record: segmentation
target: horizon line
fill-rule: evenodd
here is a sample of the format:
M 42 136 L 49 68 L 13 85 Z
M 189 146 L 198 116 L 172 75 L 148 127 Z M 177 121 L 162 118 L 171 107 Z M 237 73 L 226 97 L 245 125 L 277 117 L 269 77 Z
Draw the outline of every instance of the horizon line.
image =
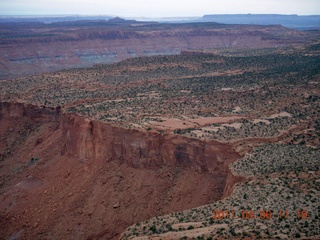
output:
M 75 13 L 55 14 L 42 14 L 34 13 L 30 14 L 24 13 L 16 13 L 4 14 L 0 13 L 0 17 L 65 17 L 70 16 L 85 17 L 89 16 L 104 17 L 111 17 L 132 18 L 147 18 L 151 19 L 172 18 L 192 18 L 208 16 L 213 15 L 269 15 L 290 16 L 320 16 L 320 14 L 297 14 L 295 13 L 289 14 L 283 13 L 285 14 L 277 13 L 209 13 L 201 15 L 194 16 L 190 15 L 182 16 L 158 16 L 154 17 L 142 16 L 128 16 L 112 14 L 108 14 L 86 13 L 78 13 L 80 14 Z

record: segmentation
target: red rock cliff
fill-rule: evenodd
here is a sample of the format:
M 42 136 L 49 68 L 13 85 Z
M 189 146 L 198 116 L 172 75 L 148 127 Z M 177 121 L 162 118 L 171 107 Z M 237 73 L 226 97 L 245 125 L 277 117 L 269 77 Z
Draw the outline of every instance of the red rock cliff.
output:
M 17 118 L 26 117 L 40 122 L 51 121 L 58 121 L 61 113 L 59 106 L 58 108 L 40 107 L 28 104 L 20 103 L 0 102 L 0 120 L 2 117 L 9 118 Z
M 230 145 L 213 141 L 207 142 L 171 134 L 163 135 L 153 132 L 141 131 L 121 128 L 97 121 L 85 119 L 75 114 L 64 113 L 58 108 L 37 107 L 20 103 L 0 103 L 0 150 L 1 154 L 0 181 L 2 194 L 0 196 L 0 224 L 6 227 L 0 229 L 0 235 L 8 238 L 19 235 L 25 239 L 39 239 L 50 234 L 60 239 L 115 239 L 130 225 L 153 217 L 196 207 L 218 200 L 228 193 L 236 180 L 228 174 L 228 164 L 239 158 Z
M 205 142 L 200 140 L 183 137 L 178 135 L 168 134 L 163 135 L 158 133 L 127 129 L 92 120 L 82 118 L 74 114 L 68 114 L 64 113 L 62 118 L 61 123 L 65 138 L 65 143 L 68 154 L 78 157 L 83 160 L 97 159 L 107 161 L 117 161 L 127 163 L 129 166 L 137 168 L 152 168 L 164 166 L 179 166 L 194 169 L 201 172 L 218 172 L 226 174 L 228 170 L 228 164 L 239 158 L 239 155 L 227 144 L 223 144 L 216 141 L 211 141 Z

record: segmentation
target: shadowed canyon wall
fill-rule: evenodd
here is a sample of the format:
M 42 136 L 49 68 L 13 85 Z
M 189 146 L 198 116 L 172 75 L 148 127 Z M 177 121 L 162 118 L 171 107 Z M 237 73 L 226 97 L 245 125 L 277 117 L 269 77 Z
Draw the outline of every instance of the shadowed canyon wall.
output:
M 156 168 L 164 166 L 178 166 L 193 169 L 199 172 L 217 172 L 226 173 L 228 168 L 228 164 L 239 157 L 232 149 L 230 145 L 212 141 L 206 142 L 171 134 L 161 134 L 154 132 L 142 131 L 131 129 L 127 129 L 80 117 L 75 114 L 64 114 L 62 120 L 62 126 L 65 138 L 66 149 L 68 153 L 83 160 L 97 159 L 107 161 L 114 161 L 125 162 L 130 166 L 136 168 Z
M 137 222 L 153 217 L 199 206 L 223 198 L 224 190 L 231 188 L 225 184 L 235 184 L 228 175 L 228 164 L 241 157 L 228 145 L 212 141 L 206 142 L 174 135 L 120 128 L 104 123 L 83 118 L 71 113 L 64 113 L 58 108 L 47 108 L 15 103 L 0 103 L 0 140 L 1 152 L 7 152 L 2 156 L 0 172 L 1 188 L 0 203 L 0 221 L 3 227 L 0 231 L 2 236 L 20 239 L 33 239 L 53 237 L 61 239 L 116 239 L 125 228 Z M 10 144 L 14 138 L 23 138 L 18 144 Z

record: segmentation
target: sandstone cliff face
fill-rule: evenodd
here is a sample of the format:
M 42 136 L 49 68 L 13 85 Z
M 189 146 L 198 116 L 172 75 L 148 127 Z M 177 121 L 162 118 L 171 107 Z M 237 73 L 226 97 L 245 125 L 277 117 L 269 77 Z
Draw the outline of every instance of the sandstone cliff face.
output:
M 174 135 L 163 135 L 153 132 L 125 129 L 96 121 L 82 118 L 74 114 L 64 113 L 58 108 L 48 108 L 25 105 L 21 103 L 0 103 L 0 148 L 2 155 L 0 161 L 0 224 L 5 227 L 0 229 L 0 235 L 7 238 L 14 237 L 18 239 L 34 239 L 45 238 L 50 235 L 60 239 L 116 239 L 128 226 L 152 217 L 192 208 L 221 199 L 225 189 L 231 189 L 225 184 L 234 184 L 235 181 L 229 178 L 227 165 L 240 157 L 229 145 L 213 141 L 205 142 Z
M 0 121 L 2 117 L 3 118 L 7 118 L 9 119 L 11 118 L 15 119 L 14 118 L 18 119 L 19 118 L 26 117 L 35 121 L 42 122 L 58 121 L 60 116 L 60 108 L 59 108 L 37 107 L 29 104 L 19 103 L 0 102 Z
M 2 117 L 11 118 L 19 118 L 26 117 L 37 122 L 59 122 L 60 128 L 63 132 L 63 139 L 67 153 L 84 161 L 89 161 L 95 159 L 108 162 L 115 161 L 125 163 L 134 168 L 155 168 L 164 166 L 176 166 L 188 168 L 196 170 L 200 172 L 218 172 L 226 174 L 228 170 L 228 164 L 239 158 L 239 155 L 232 149 L 231 145 L 220 143 L 216 141 L 210 141 L 206 142 L 196 139 L 191 139 L 177 135 L 135 130 L 136 129 L 126 129 L 101 122 L 84 118 L 72 113 L 61 113 L 60 108 L 56 108 L 38 107 L 21 103 L 12 103 L 2 102 L 0 105 L 0 120 Z
M 124 162 L 130 166 L 136 168 L 160 168 L 163 166 L 176 166 L 188 168 L 201 172 L 218 172 L 226 174 L 228 170 L 228 164 L 239 158 L 239 155 L 233 151 L 230 145 L 212 141 L 205 142 L 180 136 L 168 134 L 163 135 L 158 133 L 126 129 L 95 121 L 82 118 L 74 114 L 64 114 L 61 121 L 64 134 L 67 153 L 85 160 L 96 159 L 106 161 L 113 161 Z

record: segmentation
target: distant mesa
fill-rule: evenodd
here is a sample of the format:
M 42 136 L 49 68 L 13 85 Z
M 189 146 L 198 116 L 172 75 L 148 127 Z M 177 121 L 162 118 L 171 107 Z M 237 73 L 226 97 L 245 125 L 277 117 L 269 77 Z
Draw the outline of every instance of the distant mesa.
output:
M 126 20 L 122 18 L 118 17 L 114 17 L 116 18 L 109 19 L 108 22 L 111 23 L 132 23 L 137 21 L 135 20 Z
M 311 43 L 317 39 L 315 33 L 297 31 L 279 26 L 260 26 L 256 25 L 258 21 L 253 21 L 253 25 L 238 25 L 242 22 L 238 19 L 236 25 L 227 25 L 214 17 L 203 18 L 203 22 L 163 23 L 152 22 L 123 19 L 119 17 L 109 18 L 103 16 L 99 18 L 86 18 L 74 21 L 75 17 L 71 17 L 69 21 L 63 21 L 69 18 L 51 19 L 50 25 L 39 22 L 2 22 L 0 17 L 0 79 L 11 79 L 15 77 L 44 72 L 81 67 L 88 67 L 98 64 L 107 64 L 121 61 L 133 57 L 163 55 L 176 55 L 184 51 L 200 51 L 204 49 L 237 48 L 264 48 L 281 47 Z M 230 20 L 232 15 L 223 15 L 225 20 Z
M 124 19 L 119 17 L 116 17 L 111 19 L 107 20 L 110 22 L 123 22 L 127 20 Z
M 246 24 L 269 25 L 280 25 L 291 28 L 300 30 L 315 29 L 320 28 L 320 15 L 301 16 L 294 14 L 290 15 L 276 14 L 252 14 L 218 14 L 204 15 L 201 21 L 217 22 L 227 24 Z

